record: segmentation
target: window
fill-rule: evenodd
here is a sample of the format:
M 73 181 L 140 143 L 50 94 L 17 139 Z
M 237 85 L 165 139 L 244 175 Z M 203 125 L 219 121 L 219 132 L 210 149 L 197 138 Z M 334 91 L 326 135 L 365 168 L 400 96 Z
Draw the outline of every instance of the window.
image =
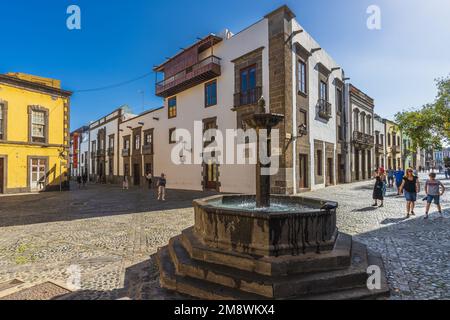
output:
M 306 65 L 303 61 L 299 60 L 298 63 L 298 76 L 297 74 L 298 80 L 297 78 L 298 84 L 298 90 L 300 93 L 307 94 L 307 92 L 306 85 L 307 87 L 306 80 Z
M 317 150 L 317 174 L 318 176 L 322 176 L 323 174 L 323 165 L 322 150 Z
M 96 143 L 94 140 L 92 143 L 92 152 L 95 152 L 96 150 Z
M 256 66 L 251 66 L 251 67 L 241 70 L 241 91 L 242 93 L 250 91 L 256 87 Z
M 175 134 L 176 128 L 171 128 L 173 129 L 169 129 L 169 144 L 174 144 L 176 143 Z
M 149 132 L 145 134 L 145 139 L 144 144 L 147 145 L 152 145 L 153 143 L 153 132 Z
M 326 82 L 322 81 L 320 81 L 319 94 L 319 99 L 321 100 L 328 101 L 328 86 Z
M 205 87 L 205 107 L 208 107 L 213 106 L 217 104 L 217 80 L 216 82 L 215 80 L 211 82 L 206 84 Z
M 5 108 L 3 104 L 0 104 L 0 140 L 3 140 L 4 138 L 5 132 L 5 124 L 4 126 L 5 118 L 4 114 L 5 112 Z
M 354 113 L 354 131 L 359 131 L 359 115 L 358 110 L 355 110 Z
M 256 66 L 251 66 L 240 71 L 240 105 L 248 105 L 256 103 L 260 97 L 256 85 Z
M 338 137 L 339 141 L 342 141 L 343 139 L 343 130 L 341 125 L 338 125 Z
M 177 101 L 176 97 L 175 97 L 168 99 L 168 115 L 169 119 L 177 117 Z
M 392 134 L 388 133 L 388 146 L 391 146 L 391 135 Z
M 46 137 L 45 133 L 46 127 L 46 113 L 43 111 L 32 111 L 31 120 L 31 134 L 32 142 L 46 143 Z
M 342 113 L 343 109 L 343 98 L 342 89 L 338 88 L 337 87 L 336 94 L 337 104 L 337 108 L 338 112 Z
M 141 144 L 141 137 L 138 133 L 138 135 L 135 135 L 134 138 L 135 150 L 140 150 Z
M 109 148 L 112 149 L 114 148 L 114 140 L 115 142 L 114 136 L 110 136 L 109 139 Z
M 380 144 L 383 145 L 384 145 L 384 136 L 382 133 L 380 136 L 380 141 L 381 139 Z

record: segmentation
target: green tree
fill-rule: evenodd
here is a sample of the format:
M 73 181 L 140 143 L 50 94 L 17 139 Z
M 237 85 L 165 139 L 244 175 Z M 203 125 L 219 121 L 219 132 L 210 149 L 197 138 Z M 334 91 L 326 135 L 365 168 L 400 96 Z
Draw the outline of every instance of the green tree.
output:
M 402 131 L 406 133 L 412 140 L 413 148 L 429 149 L 433 148 L 438 150 L 442 148 L 443 143 L 450 143 L 450 76 L 447 78 L 437 79 L 437 84 L 438 94 L 436 99 L 433 103 L 427 104 L 418 109 L 404 111 L 396 114 L 395 118 Z

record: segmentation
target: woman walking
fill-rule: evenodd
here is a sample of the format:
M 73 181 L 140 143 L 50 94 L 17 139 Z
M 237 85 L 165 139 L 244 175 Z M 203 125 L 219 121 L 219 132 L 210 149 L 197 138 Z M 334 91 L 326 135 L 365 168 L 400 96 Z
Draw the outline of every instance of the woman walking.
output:
M 371 206 L 376 207 L 378 206 L 378 201 L 381 201 L 381 204 L 379 206 L 381 209 L 384 205 L 384 195 L 386 186 L 384 173 L 380 170 L 375 170 L 374 175 L 376 180 L 373 193 L 374 204 Z
M 414 213 L 415 205 L 417 199 L 417 195 L 420 190 L 420 185 L 418 177 L 413 174 L 413 169 L 407 169 L 406 175 L 403 179 L 403 181 L 399 189 L 400 193 L 404 193 L 407 203 L 406 207 L 407 209 L 407 219 L 411 215 L 415 216 L 415 211 Z

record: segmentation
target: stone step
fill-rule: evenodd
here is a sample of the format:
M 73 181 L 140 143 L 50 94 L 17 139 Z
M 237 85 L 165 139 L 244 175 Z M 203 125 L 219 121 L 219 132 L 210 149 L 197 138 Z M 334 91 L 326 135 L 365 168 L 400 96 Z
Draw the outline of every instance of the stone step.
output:
M 181 241 L 183 245 L 188 252 L 192 259 L 209 263 L 228 266 L 244 271 L 254 272 L 262 275 L 277 276 L 301 273 L 317 272 L 329 270 L 335 270 L 344 269 L 350 266 L 351 261 L 350 257 L 352 244 L 352 237 L 343 233 L 339 233 L 335 246 L 333 251 L 324 252 L 319 254 L 315 253 L 309 253 L 297 256 L 261 257 L 217 249 L 211 248 L 202 243 L 195 235 L 192 228 L 186 230 L 182 232 Z
M 162 287 L 195 298 L 207 300 L 259 300 L 264 299 L 264 297 L 229 288 L 201 280 L 176 275 L 174 266 L 171 260 L 168 247 L 166 246 L 158 251 L 157 256 L 157 262 L 160 273 L 160 282 Z
M 300 300 L 377 300 L 388 299 L 390 295 L 390 291 L 385 272 L 384 265 L 383 261 L 380 255 L 369 250 L 368 251 L 368 261 L 369 265 L 375 265 L 381 267 L 381 289 L 377 290 L 370 290 L 366 287 L 357 289 L 353 289 L 336 292 L 332 292 L 311 296 L 304 296 L 297 298 Z
M 356 242 L 352 254 L 352 264 L 349 268 L 340 270 L 283 276 L 266 276 L 221 265 L 216 265 L 191 259 L 188 253 L 182 245 L 178 237 L 171 239 L 169 246 L 169 252 L 178 275 L 183 276 L 191 277 L 251 293 L 254 293 L 271 299 L 275 298 L 279 299 L 293 297 L 307 293 L 312 294 L 366 286 L 368 261 L 367 260 L 367 251 L 365 246 Z
M 160 277 L 161 285 L 167 289 L 179 292 L 194 299 L 197 298 L 209 300 L 270 300 L 263 296 L 253 294 L 249 294 L 235 289 L 227 288 L 217 284 L 212 283 L 202 280 L 185 277 L 176 276 L 175 268 L 171 260 L 168 246 L 158 251 L 157 258 L 157 262 L 159 267 L 161 278 Z M 383 281 L 382 290 L 371 291 L 364 287 L 348 289 L 332 292 L 317 294 L 303 295 L 292 299 L 301 300 L 351 300 L 374 299 L 382 299 L 388 297 L 389 291 L 386 281 Z M 379 264 L 380 258 L 369 254 L 369 262 L 375 264 Z

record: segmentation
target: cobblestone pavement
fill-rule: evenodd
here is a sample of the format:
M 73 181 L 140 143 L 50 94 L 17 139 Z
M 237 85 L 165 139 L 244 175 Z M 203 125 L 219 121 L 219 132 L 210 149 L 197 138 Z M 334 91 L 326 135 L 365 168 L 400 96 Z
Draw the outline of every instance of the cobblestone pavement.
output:
M 137 190 L 123 191 L 115 186 L 89 186 L 87 190 L 75 190 L 71 192 L 5 197 L 0 197 L 0 283 L 17 279 L 31 285 L 51 281 L 68 287 L 79 271 L 82 288 L 69 297 L 76 299 L 115 299 L 127 297 L 134 299 L 169 299 L 174 297 L 158 287 L 158 273 L 152 257 L 158 247 L 166 245 L 169 239 L 193 224 L 192 200 L 209 195 L 201 192 L 169 191 L 168 202 L 158 202 L 151 191 Z M 341 231 L 351 234 L 374 250 L 382 253 L 385 262 L 392 291 L 392 299 L 450 299 L 450 218 L 440 219 L 435 212 L 429 221 L 423 220 L 424 203 L 419 200 L 415 218 L 405 220 L 404 198 L 395 196 L 390 189 L 384 208 L 372 209 L 371 205 L 372 183 L 363 182 L 320 190 L 304 195 L 311 197 L 321 197 L 339 202 L 338 224 Z M 444 196 L 444 209 L 448 207 L 450 197 L 448 193 Z M 450 189 L 450 181 L 446 181 L 446 186 Z

